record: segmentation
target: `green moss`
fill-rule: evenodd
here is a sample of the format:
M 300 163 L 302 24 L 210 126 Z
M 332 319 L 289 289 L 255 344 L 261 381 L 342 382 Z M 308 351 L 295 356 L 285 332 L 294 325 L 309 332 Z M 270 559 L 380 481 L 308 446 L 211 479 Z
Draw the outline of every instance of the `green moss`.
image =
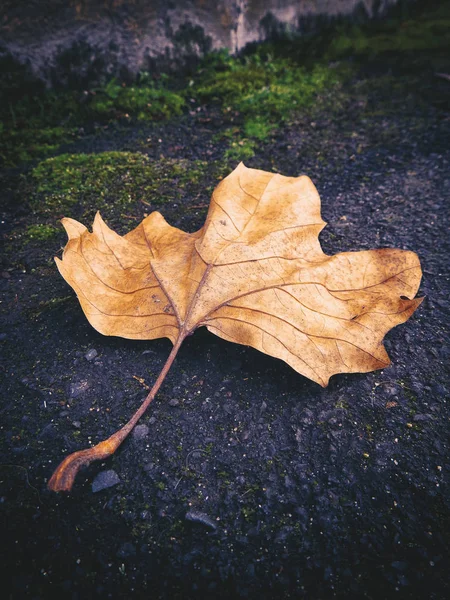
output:
M 181 113 L 185 103 L 183 98 L 178 94 L 163 88 L 158 88 L 146 79 L 146 84 L 142 85 L 143 76 L 141 74 L 141 85 L 137 84 L 129 86 L 124 85 L 114 79 L 103 88 L 97 91 L 90 103 L 89 108 L 95 115 L 108 119 L 114 119 L 122 117 L 134 117 L 140 120 L 157 120 L 166 119 Z
M 286 58 L 277 57 L 265 51 L 266 46 L 262 46 L 255 54 L 242 58 L 232 58 L 225 52 L 220 52 L 208 58 L 193 84 L 189 93 L 200 102 L 219 102 L 223 105 L 224 116 L 234 118 L 236 115 L 244 120 L 242 126 L 232 129 L 231 141 L 224 157 L 227 162 L 236 162 L 253 157 L 258 143 L 268 139 L 280 124 L 287 121 L 300 111 L 311 108 L 322 96 L 327 95 L 339 85 L 340 77 L 337 70 L 326 65 L 317 64 L 308 69 Z
M 32 127 L 25 129 L 7 129 L 1 134 L 0 149 L 0 159 L 8 166 L 12 166 L 19 163 L 46 156 L 56 151 L 62 144 L 71 142 L 75 137 L 75 130 L 70 128 L 56 127 L 45 127 L 41 129 Z
M 190 93 L 201 101 L 220 101 L 227 111 L 231 109 L 243 113 L 246 118 L 247 135 L 253 134 L 257 138 L 268 134 L 270 127 L 289 118 L 295 110 L 312 105 L 323 92 L 332 88 L 339 82 L 335 70 L 323 65 L 317 64 L 311 69 L 307 69 L 285 58 L 278 58 L 257 53 L 244 59 L 232 58 L 222 52 L 218 56 L 212 68 L 205 69 L 194 84 Z
M 246 521 L 253 521 L 255 517 L 256 513 L 255 507 L 251 507 L 245 506 L 241 508 L 241 512 L 243 516 Z
M 347 81 L 350 74 L 355 72 L 357 61 L 352 60 L 352 66 L 344 65 L 342 59 L 348 56 L 366 58 L 380 57 L 389 64 L 388 53 L 395 53 L 395 61 L 403 56 L 414 62 L 422 60 L 427 69 L 444 73 L 448 72 L 448 51 L 450 47 L 450 2 L 446 0 L 438 4 L 416 5 L 407 9 L 402 5 L 403 18 L 378 20 L 361 27 L 347 24 L 323 29 L 319 35 L 292 37 L 261 45 L 243 56 L 233 57 L 223 51 L 210 54 L 202 62 L 188 83 L 162 76 L 157 82 L 147 73 L 141 73 L 131 86 L 115 79 L 100 87 L 74 91 L 46 91 L 26 80 L 23 67 L 14 73 L 9 65 L 0 78 L 0 130 L 0 161 L 11 167 L 30 160 L 40 160 L 58 152 L 63 144 L 68 144 L 87 133 L 91 134 L 114 122 L 158 121 L 180 115 L 192 98 L 201 103 L 219 103 L 226 119 L 239 128 L 229 139 L 224 162 L 251 158 L 260 142 L 267 140 L 279 126 L 303 111 L 314 111 L 316 106 L 329 106 L 336 112 L 341 81 Z
M 141 74 L 136 84 L 129 86 L 112 79 L 105 87 L 83 92 L 61 92 L 48 91 L 35 95 L 26 94 L 13 98 L 8 95 L 8 90 L 0 90 L 0 158 L 8 167 L 33 159 L 43 158 L 57 151 L 61 145 L 71 142 L 83 134 L 85 123 L 91 128 L 93 124 L 111 122 L 126 118 L 142 121 L 163 120 L 182 113 L 185 102 L 182 95 L 169 90 L 164 77 L 158 86 L 145 74 Z
M 251 118 L 246 120 L 244 128 L 245 135 L 249 138 L 253 138 L 262 141 L 268 138 L 270 134 L 275 127 L 262 118 L 257 118 L 251 119 Z
M 224 156 L 225 160 L 231 163 L 237 163 L 243 161 L 252 157 L 255 155 L 255 143 L 248 139 L 244 138 L 231 142 L 230 147 L 225 151 Z
M 22 162 L 47 156 L 57 150 L 61 144 L 68 143 L 77 137 L 76 120 L 75 116 L 80 110 L 80 104 L 77 100 L 74 93 L 62 92 L 58 93 L 49 91 L 34 95 L 28 92 L 20 95 L 4 88 L 0 93 L 0 128 L 2 132 L 0 139 L 0 160 L 8 166 L 13 166 Z
M 345 410 L 349 408 L 349 403 L 344 399 L 339 399 L 335 405 L 335 408 L 343 409 Z
M 29 316 L 34 319 L 38 318 L 41 314 L 52 309 L 59 308 L 67 302 L 72 301 L 73 297 L 69 295 L 68 296 L 52 298 L 46 301 L 42 301 L 38 304 L 37 308 L 30 311 Z
M 42 161 L 32 172 L 34 191 L 31 201 L 31 205 L 36 215 L 55 218 L 69 213 L 79 217 L 86 216 L 91 218 L 96 210 L 108 210 L 108 216 L 114 219 L 122 216 L 126 218 L 130 210 L 139 209 L 138 213 L 141 219 L 143 211 L 149 211 L 167 202 L 179 200 L 181 191 L 199 183 L 207 167 L 207 162 L 167 159 L 152 161 L 145 154 L 126 152 L 105 152 L 97 154 L 65 154 Z
M 211 456 L 212 452 L 214 448 L 214 444 L 212 443 L 208 443 L 205 447 L 203 451 L 207 456 Z
M 44 224 L 34 224 L 29 226 L 28 225 L 25 235 L 25 239 L 28 241 L 45 241 L 53 239 L 60 233 L 58 229 L 50 225 Z
M 230 485 L 231 481 L 230 474 L 226 471 L 221 471 L 217 473 L 217 476 L 219 480 L 219 485 L 228 487 Z

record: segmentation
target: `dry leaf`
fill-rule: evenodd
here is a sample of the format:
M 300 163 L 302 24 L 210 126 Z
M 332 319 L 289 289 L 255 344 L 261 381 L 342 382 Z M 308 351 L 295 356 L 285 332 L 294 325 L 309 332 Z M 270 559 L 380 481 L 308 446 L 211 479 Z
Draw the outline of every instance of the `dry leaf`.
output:
M 100 333 L 134 339 L 169 338 L 175 345 L 162 372 L 145 403 L 124 429 L 96 447 L 68 457 L 58 468 L 49 484 L 55 490 L 70 489 L 79 466 L 109 455 L 123 440 L 153 398 L 185 337 L 202 325 L 223 339 L 250 346 L 285 361 L 300 373 L 325 387 L 331 375 L 344 372 L 367 372 L 387 366 L 390 361 L 382 343 L 385 334 L 393 327 L 407 320 L 422 300 L 414 298 L 421 279 L 420 264 L 416 253 L 394 249 L 385 249 L 324 255 L 317 237 L 325 225 L 320 214 L 320 200 L 316 189 L 308 177 L 291 178 L 247 168 L 241 163 L 214 191 L 204 227 L 192 235 L 170 226 L 158 212 L 152 213 L 133 231 L 122 237 L 110 230 L 97 213 L 92 233 L 73 219 L 62 219 L 69 237 L 62 260 L 56 259 L 61 274 L 74 289 L 89 321 Z

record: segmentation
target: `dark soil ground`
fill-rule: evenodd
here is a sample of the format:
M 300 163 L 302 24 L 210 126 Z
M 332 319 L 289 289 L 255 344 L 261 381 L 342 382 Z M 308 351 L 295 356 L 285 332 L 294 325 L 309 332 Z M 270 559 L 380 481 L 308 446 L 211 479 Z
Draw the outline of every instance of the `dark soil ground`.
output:
M 393 366 L 376 373 L 334 376 L 326 390 L 304 378 L 283 363 L 244 346 L 229 344 L 201 329 L 185 342 L 158 396 L 136 430 L 112 458 L 82 471 L 70 496 L 47 492 L 46 483 L 63 456 L 106 438 L 130 417 L 151 386 L 171 349 L 168 340 L 139 342 L 103 337 L 89 326 L 73 293 L 59 275 L 52 260 L 64 242 L 64 234 L 38 241 L 24 237 L 36 213 L 29 165 L 2 171 L 1 190 L 7 254 L 0 283 L 2 292 L 1 510 L 2 528 L 1 586 L 7 599 L 88 598 L 424 598 L 449 598 L 450 503 L 448 490 L 450 397 L 448 328 L 449 308 L 449 237 L 450 157 L 449 83 L 426 60 L 395 70 L 396 55 L 380 62 L 360 61 L 357 74 L 344 84 L 334 102 L 303 112 L 277 128 L 245 164 L 287 175 L 309 174 L 321 194 L 323 217 L 329 224 L 320 236 L 325 253 L 393 246 L 416 251 L 421 259 L 424 274 L 420 294 L 426 298 L 411 320 L 389 333 L 385 342 Z M 192 232 L 203 224 L 211 187 L 217 183 L 217 163 L 222 174 L 236 165 L 223 161 L 224 146 L 220 133 L 230 126 L 230 118 L 216 105 L 206 105 L 161 124 L 118 124 L 81 139 L 66 150 L 74 153 L 116 151 L 143 152 L 153 161 L 207 161 L 200 178 L 176 189 L 175 196 L 158 208 L 170 223 Z M 122 234 L 136 225 L 148 207 L 135 199 L 115 225 Z M 67 217 L 83 213 L 78 202 Z M 53 223 L 63 215 L 55 209 Z

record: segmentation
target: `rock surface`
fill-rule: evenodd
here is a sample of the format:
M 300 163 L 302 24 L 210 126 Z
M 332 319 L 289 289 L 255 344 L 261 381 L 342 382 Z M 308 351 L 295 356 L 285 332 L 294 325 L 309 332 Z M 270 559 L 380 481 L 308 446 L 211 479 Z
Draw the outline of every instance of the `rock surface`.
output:
M 152 70 L 158 65 L 181 65 L 188 57 L 201 56 L 212 49 L 227 48 L 232 52 L 242 49 L 247 43 L 264 40 L 276 33 L 306 29 L 318 20 L 322 22 L 338 17 L 369 18 L 384 14 L 398 0 L 308 0 L 304 2 L 293 0 L 177 0 L 173 2 L 162 0 L 143 2 L 89 0 L 85 1 L 48 0 L 31 3 L 27 0 L 7 1 L 0 6 L 0 54 L 9 53 L 20 63 L 30 65 L 34 73 L 49 83 L 60 85 L 68 75 L 67 67 L 73 76 L 81 81 L 94 67 L 102 72 L 116 75 L 125 70 L 131 73 Z
M 98 354 L 97 350 L 94 349 L 90 349 L 85 355 L 85 359 L 90 362 L 91 361 L 95 359 L 98 355 Z
M 114 470 L 107 470 L 99 473 L 94 480 L 92 484 L 92 492 L 96 493 L 104 490 L 114 486 L 120 483 L 120 478 Z

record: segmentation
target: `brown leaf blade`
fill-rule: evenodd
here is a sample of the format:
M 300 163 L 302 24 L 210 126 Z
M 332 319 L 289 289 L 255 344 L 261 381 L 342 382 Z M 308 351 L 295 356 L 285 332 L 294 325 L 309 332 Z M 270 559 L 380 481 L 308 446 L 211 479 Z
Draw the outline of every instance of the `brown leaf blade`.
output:
M 151 263 L 154 256 L 149 246 L 137 243 L 132 243 L 111 231 L 97 213 L 94 223 L 92 234 L 72 219 L 63 219 L 62 223 L 69 236 L 69 241 L 65 247 L 62 260 L 55 259 L 60 273 L 75 291 L 85 314 L 92 326 L 104 335 L 113 335 L 133 339 L 152 339 L 166 336 L 174 342 L 178 336 L 178 322 L 170 301 L 154 274 Z M 141 224 L 142 229 L 148 225 L 148 221 Z
M 170 226 L 158 212 L 152 213 L 134 230 L 122 237 L 112 232 L 97 213 L 91 233 L 81 224 L 71 219 L 62 220 L 69 238 L 61 260 L 55 259 L 60 273 L 73 288 L 91 325 L 103 334 L 135 339 L 169 338 L 174 346 L 159 376 L 142 405 L 122 428 L 106 440 L 89 449 L 73 453 L 58 466 L 48 484 L 53 491 L 70 491 L 79 468 L 112 455 L 128 435 L 156 395 L 185 337 L 201 326 L 224 339 L 249 346 L 283 360 L 300 373 L 324 387 L 335 373 L 370 371 L 388 366 L 389 358 L 382 343 L 385 335 L 393 327 L 407 320 L 423 300 L 414 298 L 422 278 L 419 259 L 413 252 L 391 249 L 347 252 L 328 257 L 323 253 L 317 236 L 325 225 L 320 214 L 320 200 L 316 189 L 308 177 L 291 178 L 247 168 L 241 163 L 214 191 L 204 227 L 192 235 Z
M 333 373 L 365 372 L 386 367 L 390 362 L 381 340 L 391 328 L 407 320 L 422 300 L 414 298 L 420 284 L 421 272 L 419 260 L 413 252 L 391 249 L 349 252 L 327 257 L 321 249 L 318 236 L 325 224 L 320 215 L 320 198 L 310 179 L 306 177 L 291 178 L 247 168 L 242 164 L 214 190 L 205 226 L 196 234 L 188 234 L 168 225 L 159 213 L 152 213 L 133 231 L 122 238 L 111 231 L 97 215 L 92 235 L 80 224 L 70 219 L 62 220 L 70 238 L 58 267 L 62 275 L 75 290 L 89 322 L 101 333 L 136 339 L 167 337 L 174 343 L 202 325 L 223 339 L 247 345 L 285 361 L 300 373 L 325 387 Z

